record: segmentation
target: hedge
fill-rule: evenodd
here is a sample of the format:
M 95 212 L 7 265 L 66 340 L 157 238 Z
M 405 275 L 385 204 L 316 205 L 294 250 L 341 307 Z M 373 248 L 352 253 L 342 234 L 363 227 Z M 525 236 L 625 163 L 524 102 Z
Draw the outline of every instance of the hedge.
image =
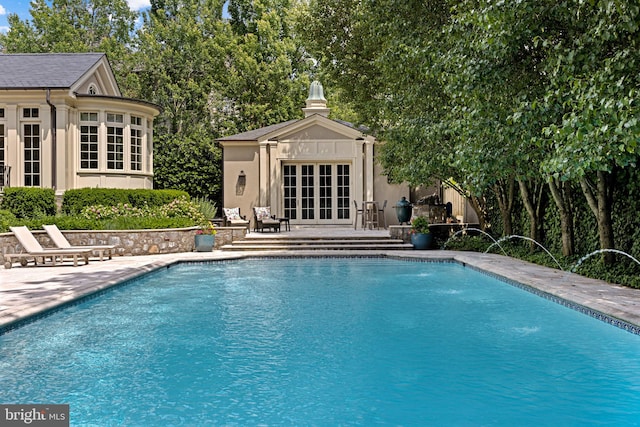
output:
M 152 207 L 165 205 L 178 198 L 185 198 L 190 199 L 188 193 L 180 190 L 162 190 L 140 189 L 122 189 L 100 188 L 85 188 L 79 189 L 67 190 L 64 194 L 62 206 L 62 212 L 66 214 L 77 214 L 81 212 L 83 208 L 94 205 L 115 206 L 119 204 L 127 204 L 137 207 Z
M 4 196 L 0 205 L 0 209 L 9 211 L 18 218 L 31 218 L 43 215 L 53 215 L 56 213 L 55 190 L 48 188 L 26 187 L 8 187 L 4 189 Z

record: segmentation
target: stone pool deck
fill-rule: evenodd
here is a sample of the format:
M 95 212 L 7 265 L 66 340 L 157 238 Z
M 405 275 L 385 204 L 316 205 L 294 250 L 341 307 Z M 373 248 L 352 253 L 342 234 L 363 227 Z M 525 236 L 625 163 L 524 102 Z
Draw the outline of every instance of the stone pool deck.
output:
M 577 309 L 595 317 L 606 314 L 606 321 L 636 333 L 640 333 L 640 290 L 627 288 L 584 277 L 568 272 L 547 268 L 496 254 L 432 250 L 426 251 L 318 251 L 269 251 L 245 253 L 232 253 L 217 250 L 209 253 L 182 253 L 174 254 L 116 257 L 106 261 L 92 261 L 87 265 L 41 266 L 15 267 L 11 269 L 0 269 L 0 334 L 27 319 L 87 295 L 97 292 L 121 282 L 178 262 L 223 260 L 258 257 L 311 256 L 343 257 L 348 256 L 377 256 L 438 261 L 453 260 L 534 289 L 536 293 Z M 277 269 L 277 259 L 273 265 Z

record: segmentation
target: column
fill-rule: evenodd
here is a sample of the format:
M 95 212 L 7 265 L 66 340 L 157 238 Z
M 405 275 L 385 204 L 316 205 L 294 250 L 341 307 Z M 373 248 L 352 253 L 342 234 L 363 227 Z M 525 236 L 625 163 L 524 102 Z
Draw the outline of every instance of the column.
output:
M 269 204 L 271 207 L 271 211 L 272 215 L 282 216 L 281 207 L 281 200 L 280 189 L 281 185 L 280 170 L 280 162 L 277 156 L 277 141 L 270 141 L 268 146 L 269 156 L 269 170 L 270 174 L 269 179 L 270 187 L 269 200 Z
M 372 139 L 367 139 L 364 144 L 365 150 L 365 169 L 364 184 L 365 182 L 364 194 L 365 200 L 373 200 L 374 194 L 374 190 L 373 186 L 374 180 L 374 168 L 373 147 L 374 143 Z
M 259 206 L 268 206 L 270 202 L 270 153 L 268 140 L 259 143 L 259 195 L 258 200 Z

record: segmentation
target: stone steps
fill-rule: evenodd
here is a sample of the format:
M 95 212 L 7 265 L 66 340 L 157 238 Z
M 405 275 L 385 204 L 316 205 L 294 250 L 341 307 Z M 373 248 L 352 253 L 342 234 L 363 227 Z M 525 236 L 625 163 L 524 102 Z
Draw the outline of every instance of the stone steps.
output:
M 322 250 L 409 250 L 414 249 L 412 245 L 404 242 L 400 239 L 360 236 L 362 237 L 311 237 L 295 236 L 261 237 L 252 237 L 248 236 L 244 239 L 235 241 L 233 243 L 222 246 L 220 249 L 224 251 L 261 251 Z

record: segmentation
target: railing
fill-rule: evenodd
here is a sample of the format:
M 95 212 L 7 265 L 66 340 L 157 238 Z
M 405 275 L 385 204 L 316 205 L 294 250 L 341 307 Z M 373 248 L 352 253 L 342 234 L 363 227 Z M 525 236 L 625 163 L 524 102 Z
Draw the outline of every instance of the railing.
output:
M 0 188 L 6 187 L 10 187 L 10 174 L 11 166 L 1 165 L 0 166 Z

